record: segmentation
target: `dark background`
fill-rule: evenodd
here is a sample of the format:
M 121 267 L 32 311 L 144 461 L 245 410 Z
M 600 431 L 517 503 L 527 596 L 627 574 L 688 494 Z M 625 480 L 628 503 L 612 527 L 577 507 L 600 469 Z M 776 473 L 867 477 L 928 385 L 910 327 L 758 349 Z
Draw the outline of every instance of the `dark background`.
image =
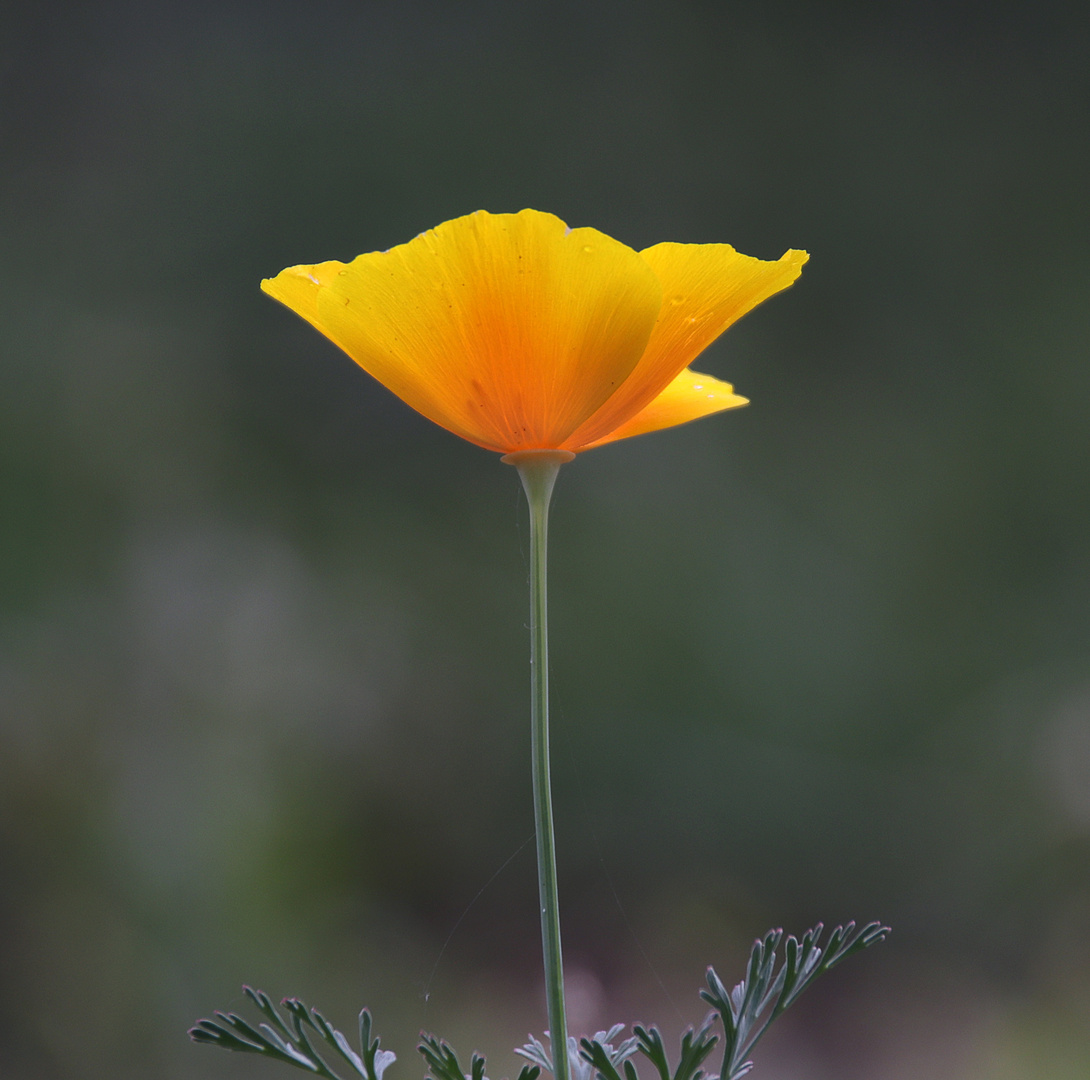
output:
M 554 778 L 573 1028 L 655 1020 L 672 1032 L 704 1015 L 696 994 L 707 962 L 736 978 L 752 938 L 770 926 L 880 917 L 896 927 L 892 941 L 831 974 L 768 1036 L 754 1075 L 782 1080 L 1081 1080 L 1090 1070 L 1090 388 L 1087 7 L 1075 4 L 562 2 L 146 2 L 3 6 L 0 52 L 0 1076 L 17 1080 L 276 1077 L 288 1069 L 188 1044 L 184 1029 L 216 1007 L 240 1007 L 242 981 L 315 1003 L 345 1030 L 365 1003 L 400 1060 L 389 1077 L 422 1076 L 413 1041 L 420 1026 L 489 1053 L 493 1078 L 518 1068 L 510 1048 L 544 1027 L 529 802 L 525 515 L 514 471 L 410 412 L 301 321 L 258 292 L 258 281 L 287 265 L 381 250 L 455 215 L 535 206 L 640 247 L 660 241 L 727 242 L 764 259 L 801 246 L 813 254 L 799 283 L 736 326 L 698 364 L 754 400 L 749 409 L 588 453 L 562 473 L 553 515 Z

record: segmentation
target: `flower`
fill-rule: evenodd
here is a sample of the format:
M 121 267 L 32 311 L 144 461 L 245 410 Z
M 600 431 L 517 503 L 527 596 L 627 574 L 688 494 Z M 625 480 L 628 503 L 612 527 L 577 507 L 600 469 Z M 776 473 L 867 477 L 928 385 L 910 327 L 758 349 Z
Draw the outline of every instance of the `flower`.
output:
M 261 284 L 263 289 L 315 326 L 380 382 L 420 413 L 470 442 L 500 453 L 534 450 L 582 451 L 611 441 L 668 427 L 746 403 L 728 383 L 688 370 L 688 364 L 738 318 L 794 281 L 809 256 L 793 249 L 776 262 L 741 255 L 728 245 L 659 244 L 638 252 L 592 228 L 570 229 L 554 215 L 525 209 L 517 214 L 476 213 L 447 222 L 389 251 L 361 255 L 352 261 L 293 266 Z

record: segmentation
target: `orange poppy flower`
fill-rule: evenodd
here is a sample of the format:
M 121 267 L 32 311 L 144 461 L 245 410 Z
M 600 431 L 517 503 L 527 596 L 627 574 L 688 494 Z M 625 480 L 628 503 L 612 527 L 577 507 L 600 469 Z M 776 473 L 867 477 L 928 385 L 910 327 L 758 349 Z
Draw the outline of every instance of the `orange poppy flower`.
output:
M 554 215 L 524 209 L 521 213 L 494 215 L 482 211 L 445 223 L 390 251 L 365 254 L 346 264 L 335 261 L 290 267 L 261 287 L 316 327 L 368 372 L 420 413 L 470 442 L 501 453 L 535 450 L 582 451 L 611 441 L 668 427 L 746 403 L 728 383 L 688 370 L 688 364 L 739 317 L 795 280 L 808 256 L 792 249 L 776 262 L 741 255 L 730 246 L 662 243 L 638 252 L 592 228 L 569 229 Z

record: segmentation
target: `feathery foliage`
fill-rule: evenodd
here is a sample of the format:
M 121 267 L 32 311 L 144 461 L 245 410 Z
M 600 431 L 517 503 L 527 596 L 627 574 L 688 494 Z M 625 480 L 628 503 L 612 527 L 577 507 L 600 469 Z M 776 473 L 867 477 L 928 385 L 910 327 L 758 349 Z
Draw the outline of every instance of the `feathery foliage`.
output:
M 421 1033 L 421 1042 L 417 1048 L 425 1060 L 434 1080 L 488 1080 L 485 1076 L 485 1058 L 477 1053 L 472 1054 L 470 1072 L 464 1072 L 453 1049 L 445 1041 L 441 1041 L 432 1035 Z M 536 1080 L 542 1069 L 536 1065 L 525 1065 L 519 1072 L 517 1080 Z
M 682 1034 L 680 1059 L 677 1068 L 671 1072 L 666 1056 L 664 1044 L 660 1033 L 656 1027 L 645 1028 L 641 1025 L 634 1025 L 634 1038 L 630 1040 L 633 1052 L 637 1050 L 650 1060 L 661 1080 L 700 1080 L 705 1074 L 700 1066 L 718 1041 L 718 1037 L 709 1033 L 715 1014 L 710 1014 L 695 1034 L 691 1026 Z M 638 1073 L 630 1060 L 623 1063 L 624 1077 L 617 1070 L 617 1058 L 607 1052 L 610 1048 L 596 1037 L 592 1039 L 582 1039 L 580 1054 L 585 1061 L 594 1068 L 596 1077 L 602 1080 L 638 1080 Z
M 243 991 L 267 1020 L 255 1028 L 236 1013 L 215 1012 L 216 1020 L 201 1019 L 189 1032 L 192 1041 L 217 1045 L 227 1050 L 255 1053 L 299 1067 L 328 1080 L 343 1080 L 319 1054 L 312 1040 L 312 1034 L 319 1036 L 326 1056 L 340 1067 L 342 1063 L 350 1069 L 350 1075 L 367 1080 L 382 1080 L 384 1071 L 396 1058 L 394 1052 L 379 1050 L 379 1038 L 371 1039 L 372 1017 L 366 1007 L 359 1015 L 360 1054 L 353 1050 L 345 1036 L 331 1025 L 316 1009 L 310 1009 L 297 998 L 285 999 L 282 1004 L 289 1014 L 290 1029 L 266 994 L 244 985 Z
M 874 921 L 858 929 L 853 921 L 833 929 L 825 946 L 819 945 L 824 928 L 820 922 L 799 939 L 776 928 L 754 942 L 745 977 L 729 991 L 711 966 L 707 972 L 707 987 L 700 994 L 713 1008 L 697 1030 L 690 1027 L 682 1035 L 678 1064 L 671 1069 L 660 1032 L 655 1026 L 634 1025 L 634 1035 L 613 1046 L 624 1025 L 618 1024 L 579 1042 L 569 1037 L 567 1049 L 573 1080 L 641 1080 L 631 1059 L 637 1052 L 648 1060 L 661 1080 L 738 1080 L 754 1067 L 748 1055 L 773 1021 L 787 1009 L 815 979 L 847 957 L 885 939 L 891 928 Z M 328 1062 L 350 1069 L 349 1076 L 370 1080 L 383 1080 L 383 1072 L 397 1059 L 393 1052 L 380 1050 L 378 1037 L 372 1038 L 372 1017 L 366 1008 L 359 1017 L 360 1053 L 315 1009 L 292 997 L 281 1002 L 290 1019 L 285 1021 L 265 993 L 244 986 L 244 992 L 265 1018 L 256 1028 L 235 1013 L 215 1012 L 215 1020 L 201 1020 L 190 1031 L 191 1039 L 230 1050 L 255 1053 L 305 1069 L 325 1080 L 345 1080 Z M 423 1032 L 418 1048 L 434 1080 L 486 1080 L 484 1057 L 474 1052 L 467 1072 L 448 1043 Z M 516 1080 L 537 1080 L 543 1071 L 554 1073 L 553 1059 L 543 1043 L 531 1035 L 530 1042 L 514 1051 L 527 1060 Z M 724 1027 L 724 1055 L 720 1076 L 710 1078 L 702 1066 L 721 1038 L 710 1031 L 717 1019 Z M 777 948 L 784 943 L 784 963 L 777 967 Z M 319 1056 L 316 1040 L 326 1057 Z
M 857 930 L 854 921 L 845 925 L 835 927 L 825 948 L 818 946 L 824 926 L 819 923 L 803 935 L 801 942 L 791 935 L 786 938 L 784 965 L 776 972 L 776 950 L 783 938 L 783 929 L 772 930 L 754 943 L 746 975 L 729 993 L 713 968 L 709 967 L 707 974 L 708 989 L 701 991 L 701 997 L 711 1004 L 725 1027 L 725 1048 L 720 1080 L 737 1080 L 754 1066 L 747 1056 L 775 1018 L 781 1015 L 820 974 L 829 970 L 848 956 L 885 939 L 891 928 L 873 921 Z

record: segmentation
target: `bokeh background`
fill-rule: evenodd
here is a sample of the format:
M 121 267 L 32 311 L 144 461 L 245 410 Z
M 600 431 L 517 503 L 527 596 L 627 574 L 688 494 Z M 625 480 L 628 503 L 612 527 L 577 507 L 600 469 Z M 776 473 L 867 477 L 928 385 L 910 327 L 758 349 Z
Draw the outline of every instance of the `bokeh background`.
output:
M 217 1007 L 242 1007 L 241 983 L 305 997 L 348 1031 L 366 1003 L 405 1078 L 424 1074 L 412 1047 L 421 1026 L 488 1054 L 493 1078 L 518 1068 L 510 1049 L 544 1027 L 528 785 L 526 523 L 515 473 L 412 413 L 256 286 L 284 266 L 386 248 L 454 215 L 537 206 L 640 247 L 663 240 L 728 242 L 765 259 L 802 246 L 813 255 L 799 283 L 733 328 L 700 362 L 754 400 L 749 409 L 589 453 L 563 472 L 554 508 L 552 576 L 555 779 L 572 1026 L 655 1020 L 672 1034 L 704 1014 L 696 995 L 707 963 L 739 976 L 751 940 L 767 928 L 879 917 L 896 927 L 891 941 L 828 976 L 767 1037 L 754 1075 L 785 1080 L 1065 1080 L 1090 1074 L 1090 200 L 1088 8 L 1078 4 L 626 2 L 87 0 L 77 5 L 4 5 L 0 51 L 0 1076 L 17 1080 L 276 1077 L 287 1068 L 189 1044 L 185 1028 Z

